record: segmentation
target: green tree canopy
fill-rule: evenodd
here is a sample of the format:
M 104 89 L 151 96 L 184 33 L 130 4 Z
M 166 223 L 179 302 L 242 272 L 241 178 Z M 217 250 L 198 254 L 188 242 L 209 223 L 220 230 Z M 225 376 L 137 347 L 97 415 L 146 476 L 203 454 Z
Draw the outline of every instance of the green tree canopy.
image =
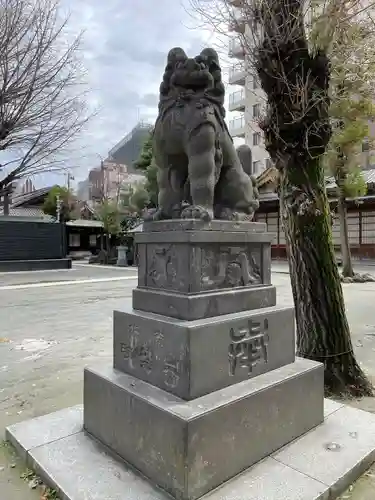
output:
M 375 108 L 373 104 L 375 72 L 375 37 L 366 17 L 353 20 L 343 20 L 337 28 L 332 43 L 330 90 L 331 105 L 329 111 L 332 128 L 332 135 L 325 156 L 325 165 L 327 173 L 334 178 L 337 188 L 341 238 L 341 250 L 343 261 L 343 276 L 354 276 L 351 257 L 347 221 L 346 198 L 352 198 L 365 195 L 367 191 L 367 186 L 362 174 L 364 161 L 363 148 L 364 142 L 372 150 L 369 126 L 369 122 L 375 115 Z
M 77 202 L 76 198 L 72 192 L 65 187 L 63 187 L 56 185 L 49 192 L 44 202 L 42 209 L 44 213 L 53 217 L 58 218 L 58 199 L 60 204 L 60 221 L 68 221 L 74 218 L 74 212 L 76 208 Z
M 149 135 L 146 139 L 144 143 L 139 157 L 133 164 L 133 166 L 138 170 L 142 170 L 140 171 L 146 172 L 152 161 L 153 155 L 152 143 L 153 131 L 151 131 Z
M 138 160 L 134 162 L 134 167 L 139 170 L 145 173 L 146 179 L 145 188 L 148 194 L 148 204 L 149 208 L 157 206 L 158 195 L 157 172 L 157 167 L 154 161 L 153 154 L 153 147 L 152 143 L 153 139 L 153 130 L 149 135 L 144 143 L 140 156 Z
M 121 211 L 119 205 L 115 201 L 109 200 L 104 200 L 97 208 L 98 217 L 102 221 L 104 230 L 107 234 L 114 235 L 118 235 L 121 230 Z

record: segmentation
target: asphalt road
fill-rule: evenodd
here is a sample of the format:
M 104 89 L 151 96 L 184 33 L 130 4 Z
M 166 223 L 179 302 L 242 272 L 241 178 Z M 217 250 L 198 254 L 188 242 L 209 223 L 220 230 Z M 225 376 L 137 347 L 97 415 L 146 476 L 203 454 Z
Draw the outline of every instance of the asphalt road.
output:
M 123 309 L 131 307 L 131 293 L 136 284 L 136 269 L 107 268 L 76 264 L 73 270 L 45 272 L 0 274 L 0 433 L 9 424 L 80 403 L 82 399 L 83 367 L 112 360 L 112 317 L 114 309 Z M 374 309 L 375 283 L 343 285 L 348 315 L 357 356 L 362 365 L 371 375 L 375 375 L 375 322 Z M 0 450 L 0 486 L 2 500 L 26 500 L 41 498 L 26 487 L 19 478 L 21 469 L 9 467 L 14 458 L 9 459 Z M 278 304 L 293 305 L 289 276 L 284 272 L 273 273 L 273 283 L 277 286 Z M 368 402 L 361 402 L 368 410 L 375 411 L 375 404 L 369 398 Z

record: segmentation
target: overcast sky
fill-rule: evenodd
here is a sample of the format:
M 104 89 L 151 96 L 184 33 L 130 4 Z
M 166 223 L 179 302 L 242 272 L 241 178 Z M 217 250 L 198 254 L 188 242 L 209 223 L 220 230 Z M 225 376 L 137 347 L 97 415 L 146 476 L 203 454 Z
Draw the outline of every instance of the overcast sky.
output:
M 166 54 L 173 46 L 182 46 L 189 54 L 197 55 L 204 46 L 212 44 L 213 35 L 197 26 L 199 24 L 183 8 L 189 5 L 189 0 L 61 0 L 71 13 L 70 28 L 74 33 L 85 29 L 83 48 L 84 63 L 87 69 L 90 89 L 90 103 L 99 109 L 99 114 L 92 122 L 89 129 L 82 138 L 86 159 L 79 161 L 81 167 L 75 171 L 75 176 L 81 179 L 85 177 L 89 168 L 100 163 L 99 154 L 105 157 L 109 149 L 125 136 L 140 119 L 154 120 L 156 116 L 158 91 L 166 61 Z

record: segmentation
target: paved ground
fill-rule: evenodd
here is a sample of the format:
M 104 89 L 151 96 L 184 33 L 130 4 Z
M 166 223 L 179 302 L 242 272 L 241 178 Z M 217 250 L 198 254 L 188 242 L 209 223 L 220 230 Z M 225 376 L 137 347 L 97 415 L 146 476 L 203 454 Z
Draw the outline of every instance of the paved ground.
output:
M 131 302 L 131 290 L 136 284 L 134 269 L 105 268 L 75 264 L 72 271 L 53 271 L 49 272 L 0 274 L 0 439 L 6 425 L 82 402 L 82 378 L 84 365 L 93 365 L 104 358 L 110 360 L 112 353 L 112 310 L 129 307 Z M 343 285 L 348 314 L 357 355 L 365 370 L 375 378 L 375 317 L 373 313 L 375 290 L 375 283 Z M 30 490 L 20 478 L 22 466 L 5 445 L 0 448 L 0 487 L 2 500 L 40 500 L 40 494 Z M 278 304 L 293 304 L 287 268 L 282 264 L 275 264 L 273 278 L 278 291 Z M 375 500 L 375 472 L 370 471 L 344 498 L 356 500 Z M 374 399 L 350 403 L 375 412 Z

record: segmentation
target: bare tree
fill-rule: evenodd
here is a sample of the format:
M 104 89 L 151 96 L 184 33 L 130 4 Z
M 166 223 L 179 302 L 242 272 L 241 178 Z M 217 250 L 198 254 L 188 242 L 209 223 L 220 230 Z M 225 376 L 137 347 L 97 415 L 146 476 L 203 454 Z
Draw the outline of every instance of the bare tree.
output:
M 69 17 L 62 17 L 59 7 L 59 0 L 0 0 L 0 149 L 2 156 L 0 163 L 0 195 L 7 196 L 14 181 L 23 177 L 46 171 L 51 171 L 60 169 L 67 153 L 88 119 L 83 78 L 84 72 L 80 62 L 79 53 L 82 33 L 72 40 L 68 25 Z
M 330 104 L 330 58 L 333 42 L 342 22 L 369 14 L 370 4 L 365 5 L 358 0 L 311 0 L 310 3 L 303 0 L 228 0 L 222 1 L 191 0 L 194 9 L 221 34 L 225 34 L 225 23 L 229 21 L 238 22 L 232 11 L 232 4 L 240 5 L 246 28 L 239 36 L 242 45 L 265 93 L 267 104 L 260 126 L 264 133 L 265 145 L 279 174 L 280 207 L 286 237 L 297 328 L 297 349 L 300 356 L 323 362 L 325 366 L 325 383 L 327 392 L 338 395 L 349 394 L 359 396 L 372 394 L 372 387 L 355 359 L 345 308 L 344 300 L 332 242 L 329 205 L 325 188 L 323 158 L 332 134 L 329 112 Z

